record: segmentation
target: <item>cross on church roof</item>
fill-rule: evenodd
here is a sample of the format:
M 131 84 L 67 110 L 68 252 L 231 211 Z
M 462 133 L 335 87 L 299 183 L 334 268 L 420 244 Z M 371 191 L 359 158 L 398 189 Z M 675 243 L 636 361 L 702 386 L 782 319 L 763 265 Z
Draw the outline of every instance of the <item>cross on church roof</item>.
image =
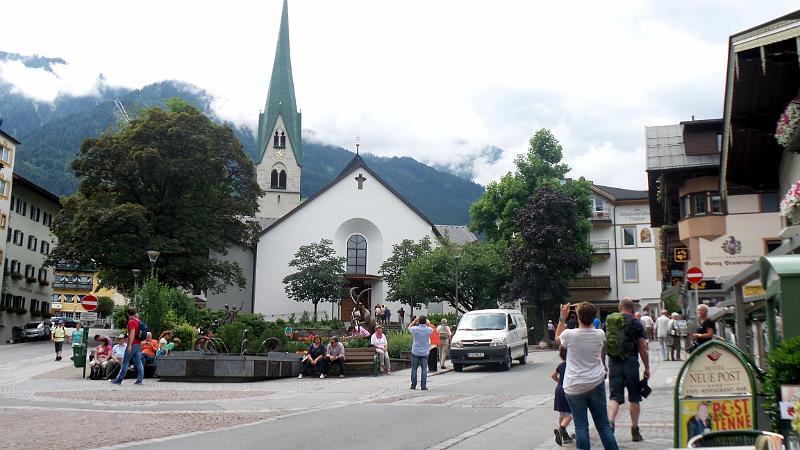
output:
M 359 174 L 355 179 L 358 183 L 358 188 L 359 190 L 363 190 L 363 184 L 367 179 L 362 175 L 364 174 L 360 173 Z

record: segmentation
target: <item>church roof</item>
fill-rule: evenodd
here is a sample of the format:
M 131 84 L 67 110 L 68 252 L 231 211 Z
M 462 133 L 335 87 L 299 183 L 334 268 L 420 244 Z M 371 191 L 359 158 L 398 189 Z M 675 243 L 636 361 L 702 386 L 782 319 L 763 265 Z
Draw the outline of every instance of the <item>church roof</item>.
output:
M 258 147 L 259 154 L 258 161 L 262 160 L 264 154 L 279 116 L 282 117 L 289 141 L 298 165 L 302 165 L 301 140 L 301 113 L 297 111 L 291 63 L 288 20 L 288 7 L 287 0 L 284 0 L 279 32 L 268 95 L 263 112 L 259 114 Z
M 355 171 L 361 169 L 365 171 L 372 176 L 374 180 L 380 183 L 407 206 L 417 215 L 430 225 L 434 235 L 441 237 L 440 231 L 427 216 L 418 209 L 401 194 L 374 172 L 366 163 L 358 153 L 353 158 L 337 177 L 321 189 L 308 199 L 277 220 L 262 229 L 262 235 L 300 210 L 312 203 L 323 194 Z
M 452 243 L 459 246 L 478 241 L 478 239 L 465 225 L 436 225 L 437 229 L 442 236 L 447 238 Z

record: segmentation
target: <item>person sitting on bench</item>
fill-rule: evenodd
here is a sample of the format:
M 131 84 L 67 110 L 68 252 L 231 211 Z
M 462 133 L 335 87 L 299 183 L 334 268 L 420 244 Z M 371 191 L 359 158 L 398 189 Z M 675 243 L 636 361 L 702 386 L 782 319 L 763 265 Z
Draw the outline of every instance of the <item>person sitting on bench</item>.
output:
M 386 335 L 383 333 L 382 326 L 378 325 L 376 328 L 374 333 L 371 338 L 371 346 L 374 347 L 381 371 L 388 375 L 391 375 L 390 363 L 390 359 L 388 351 L 388 343 Z
M 313 342 L 309 347 L 306 355 L 301 361 L 301 365 L 300 374 L 298 375 L 298 379 L 302 379 L 304 374 L 311 370 L 315 371 L 319 368 L 321 369 L 324 363 L 323 360 L 325 356 L 325 347 L 321 345 L 321 339 L 319 336 L 315 336 Z M 320 378 L 324 378 L 324 373 L 320 373 Z
M 323 360 L 323 374 L 327 378 L 330 365 L 338 364 L 339 368 L 339 377 L 344 379 L 345 348 L 339 341 L 337 336 L 332 336 L 326 350 L 326 355 Z

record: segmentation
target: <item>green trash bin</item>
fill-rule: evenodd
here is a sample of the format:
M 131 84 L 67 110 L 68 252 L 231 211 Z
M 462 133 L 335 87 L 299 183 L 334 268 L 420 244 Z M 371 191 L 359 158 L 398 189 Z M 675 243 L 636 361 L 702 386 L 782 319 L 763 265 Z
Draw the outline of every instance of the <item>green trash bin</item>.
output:
M 86 346 L 82 344 L 80 345 L 76 345 L 72 347 L 73 351 L 73 357 L 71 358 L 73 361 L 74 367 L 79 368 L 85 367 L 86 361 Z

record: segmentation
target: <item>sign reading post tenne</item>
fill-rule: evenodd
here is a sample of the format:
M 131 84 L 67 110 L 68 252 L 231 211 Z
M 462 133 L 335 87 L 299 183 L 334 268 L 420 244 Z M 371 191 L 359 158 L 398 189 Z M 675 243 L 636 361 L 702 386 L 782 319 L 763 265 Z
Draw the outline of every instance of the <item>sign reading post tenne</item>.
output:
M 98 303 L 98 299 L 93 295 L 86 295 L 81 301 L 81 306 L 87 311 L 93 311 L 97 309 Z
M 756 392 L 754 369 L 738 349 L 721 340 L 713 340 L 701 346 L 691 354 L 680 370 L 675 390 L 675 447 L 686 448 L 689 440 L 696 436 L 711 432 L 735 430 L 748 430 L 757 429 Z

